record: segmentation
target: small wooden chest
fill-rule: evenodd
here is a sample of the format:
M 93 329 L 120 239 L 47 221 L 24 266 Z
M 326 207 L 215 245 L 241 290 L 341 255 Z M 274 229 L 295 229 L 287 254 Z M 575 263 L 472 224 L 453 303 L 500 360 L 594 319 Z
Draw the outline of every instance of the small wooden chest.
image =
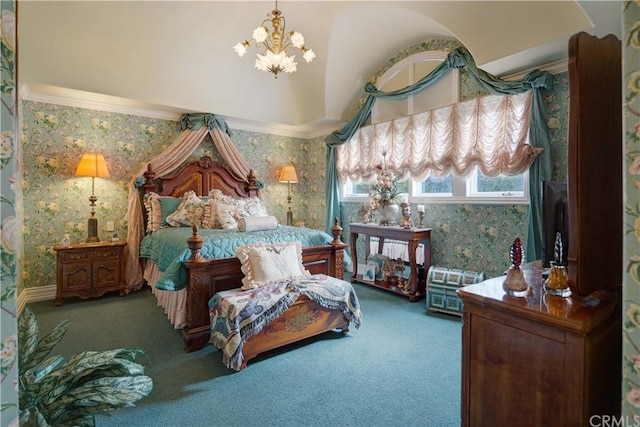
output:
M 435 266 L 431 266 L 428 271 L 426 286 L 426 307 L 428 312 L 442 312 L 461 316 L 463 307 L 462 302 L 459 298 L 456 291 L 460 288 L 468 285 L 478 283 L 485 280 L 484 272 L 467 271 L 456 269 L 451 269 Z

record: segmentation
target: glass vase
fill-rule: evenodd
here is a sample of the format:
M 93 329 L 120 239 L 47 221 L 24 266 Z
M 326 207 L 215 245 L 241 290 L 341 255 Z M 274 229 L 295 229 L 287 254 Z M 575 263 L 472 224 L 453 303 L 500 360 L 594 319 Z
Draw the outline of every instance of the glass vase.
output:
M 503 283 L 503 289 L 508 295 L 518 297 L 526 297 L 529 291 L 529 286 L 524 277 L 522 270 L 516 266 L 512 266 L 507 272 L 506 277 Z
M 544 281 L 544 288 L 547 293 L 564 297 L 569 297 L 572 293 L 568 281 L 568 274 L 566 266 L 552 261 L 550 264 L 551 265 L 548 278 Z
M 398 225 L 399 220 L 401 213 L 401 208 L 397 203 L 387 202 L 382 201 L 380 205 L 379 212 L 379 225 L 384 226 Z

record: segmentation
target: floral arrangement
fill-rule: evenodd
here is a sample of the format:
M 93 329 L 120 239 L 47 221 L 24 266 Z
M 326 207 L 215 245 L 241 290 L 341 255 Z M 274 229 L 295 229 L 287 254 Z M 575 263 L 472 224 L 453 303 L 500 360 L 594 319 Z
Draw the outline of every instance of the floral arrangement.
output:
M 399 191 L 397 185 L 397 177 L 390 171 L 386 167 L 386 152 L 383 152 L 383 162 L 375 166 L 377 176 L 375 184 L 370 192 L 370 204 L 373 209 L 398 202 Z

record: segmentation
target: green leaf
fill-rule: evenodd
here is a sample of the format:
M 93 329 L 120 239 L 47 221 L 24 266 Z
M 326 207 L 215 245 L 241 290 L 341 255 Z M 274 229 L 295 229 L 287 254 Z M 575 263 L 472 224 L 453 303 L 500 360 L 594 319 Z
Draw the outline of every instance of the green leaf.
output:
M 38 342 L 38 327 L 35 315 L 29 307 L 25 307 L 22 314 L 18 320 L 18 347 L 20 374 L 22 374 L 29 369 L 36 365 L 38 363 L 32 363 L 32 355 L 36 350 Z
M 64 362 L 64 357 L 60 356 L 53 356 L 44 362 L 40 364 L 35 368 L 30 371 L 33 376 L 33 382 L 39 382 L 47 375 L 55 369 L 62 363 Z
M 67 331 L 70 323 L 66 320 L 57 325 L 55 329 L 40 340 L 38 338 L 39 332 L 36 317 L 30 309 L 25 309 L 19 320 L 19 344 L 20 366 L 20 371 L 25 372 L 41 363 L 51 352 L 56 345 L 62 340 Z M 25 355 L 22 354 L 23 348 L 20 344 L 24 344 L 25 348 Z
M 21 381 L 25 386 L 29 386 L 36 383 L 41 381 L 43 377 L 56 368 L 63 362 L 64 362 L 64 358 L 61 356 L 54 356 L 37 366 L 26 371 L 21 375 Z
M 39 342 L 37 352 L 33 355 L 34 359 L 38 360 L 38 363 L 49 355 L 53 349 L 64 337 L 68 330 L 69 326 L 69 320 L 65 320 L 56 326 L 53 331 L 43 337 Z
M 54 402 L 58 401 L 60 396 L 89 381 L 93 381 L 97 377 L 104 377 L 106 373 L 115 372 L 123 372 L 126 376 L 130 371 L 134 374 L 143 374 L 143 367 L 120 357 L 134 358 L 136 354 L 145 352 L 139 349 L 127 350 L 119 349 L 109 351 L 100 352 L 86 351 L 77 354 L 57 370 L 49 375 L 46 383 L 42 383 L 40 394 L 43 404 L 56 406 Z
M 98 408 L 98 405 L 109 405 L 115 408 L 125 406 L 132 406 L 133 403 L 148 395 L 152 391 L 153 383 L 151 378 L 146 376 L 130 377 L 102 378 L 87 383 L 81 387 L 75 389 L 64 399 L 68 405 L 82 406 L 93 412 Z

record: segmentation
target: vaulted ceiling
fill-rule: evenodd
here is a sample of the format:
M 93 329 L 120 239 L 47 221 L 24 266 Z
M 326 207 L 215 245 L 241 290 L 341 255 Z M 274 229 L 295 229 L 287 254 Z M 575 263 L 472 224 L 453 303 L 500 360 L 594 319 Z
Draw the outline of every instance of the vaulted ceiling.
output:
M 309 65 L 297 54 L 298 72 L 274 77 L 253 67 L 255 48 L 251 48 L 245 57 L 239 58 L 231 48 L 238 42 L 250 38 L 253 31 L 274 7 L 273 1 L 18 1 L 19 82 L 25 93 L 44 95 L 46 99 L 74 98 L 91 102 L 109 102 L 173 112 L 211 112 L 225 116 L 229 122 L 245 129 L 271 129 L 276 133 L 312 136 L 327 133 L 352 116 L 364 84 L 395 54 L 416 43 L 435 38 L 457 39 L 468 48 L 481 68 L 497 75 L 505 75 L 566 58 L 567 39 L 581 30 L 600 36 L 612 33 L 621 36 L 621 1 L 300 1 L 280 1 L 278 5 L 287 21 L 287 28 L 301 32 L 318 57 Z

